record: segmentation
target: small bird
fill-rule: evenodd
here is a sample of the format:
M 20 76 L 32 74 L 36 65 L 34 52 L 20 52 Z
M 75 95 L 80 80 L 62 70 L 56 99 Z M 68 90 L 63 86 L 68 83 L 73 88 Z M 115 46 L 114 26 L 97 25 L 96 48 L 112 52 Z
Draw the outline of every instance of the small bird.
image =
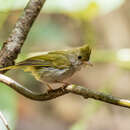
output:
M 80 70 L 84 65 L 93 65 L 89 62 L 91 51 L 90 47 L 86 44 L 80 47 L 66 50 L 53 51 L 47 52 L 44 53 L 44 54 L 31 57 L 24 60 L 20 62 L 15 65 L 2 68 L 0 68 L 0 71 L 16 69 L 22 69 L 26 72 L 32 72 L 32 75 L 38 80 L 44 84 L 48 86 L 49 89 L 53 89 L 52 88 L 50 84 L 55 83 L 66 83 L 62 80 L 64 80 L 72 76 L 75 72 Z

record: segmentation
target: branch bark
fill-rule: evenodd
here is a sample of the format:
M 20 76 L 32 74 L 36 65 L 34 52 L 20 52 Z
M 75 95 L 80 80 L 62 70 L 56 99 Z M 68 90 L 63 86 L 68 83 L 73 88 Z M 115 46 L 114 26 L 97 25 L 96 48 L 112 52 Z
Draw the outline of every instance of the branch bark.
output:
M 2 74 L 0 74 L 0 82 L 1 82 L 7 85 L 16 91 L 24 96 L 33 100 L 41 101 L 45 101 L 50 100 L 55 98 L 66 94 L 71 93 L 82 96 L 83 97 L 86 99 L 90 98 L 102 101 L 108 103 L 123 107 L 130 108 L 130 100 L 122 99 L 112 96 L 102 93 L 98 92 L 96 92 L 87 88 L 84 88 L 84 87 L 72 84 L 71 85 L 67 85 L 63 87 L 53 90 L 51 90 L 47 92 L 41 94 L 35 93 L 22 86 L 22 85 L 18 83 L 12 79 Z
M 43 101 L 50 100 L 63 95 L 67 93 L 68 93 L 68 91 L 62 88 L 59 88 L 55 90 L 52 90 L 48 92 L 40 94 L 33 92 L 25 87 L 23 87 L 23 86 L 12 79 L 2 74 L 0 74 L 0 82 L 1 82 L 7 85 L 11 88 L 15 90 L 17 92 L 28 98 L 32 99 L 33 100 Z
M 8 39 L 6 40 L 8 41 L 5 41 L 1 51 L 0 52 L 0 65 L 1 67 L 6 66 L 13 65 L 14 63 L 14 61 L 17 57 L 20 52 L 21 49 L 24 42 L 25 41 L 29 31 L 30 31 L 31 27 L 39 13 L 42 7 L 45 2 L 45 0 L 30 0 L 25 8 L 23 13 L 21 17 L 19 18 L 14 27 Z
M 80 95 L 81 96 L 87 99 L 87 98 L 91 98 L 97 100 L 102 101 L 107 103 L 116 105 L 128 108 L 130 108 L 130 100 L 118 98 L 110 95 L 99 92 L 95 92 L 94 90 L 91 90 L 87 88 L 84 88 L 84 87 L 72 84 L 72 85 L 67 86 L 66 89 L 70 92 L 74 94 Z

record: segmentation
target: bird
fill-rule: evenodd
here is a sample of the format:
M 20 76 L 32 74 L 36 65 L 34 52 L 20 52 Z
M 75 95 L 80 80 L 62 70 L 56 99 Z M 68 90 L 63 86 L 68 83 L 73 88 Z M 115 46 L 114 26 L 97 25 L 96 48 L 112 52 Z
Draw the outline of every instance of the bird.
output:
M 54 83 L 61 83 L 66 84 L 66 82 L 64 82 L 64 80 L 71 77 L 75 72 L 80 71 L 82 67 L 88 65 L 92 66 L 92 65 L 89 61 L 91 53 L 91 49 L 86 43 L 85 45 L 75 48 L 65 50 L 61 50 L 45 52 L 43 54 L 31 57 L 28 58 L 22 61 L 17 63 L 14 65 L 0 68 L 0 71 L 2 71 L 16 69 L 22 69 L 26 72 L 31 72 L 34 77 L 39 81 L 46 85 L 49 89 L 52 89 L 51 84 Z

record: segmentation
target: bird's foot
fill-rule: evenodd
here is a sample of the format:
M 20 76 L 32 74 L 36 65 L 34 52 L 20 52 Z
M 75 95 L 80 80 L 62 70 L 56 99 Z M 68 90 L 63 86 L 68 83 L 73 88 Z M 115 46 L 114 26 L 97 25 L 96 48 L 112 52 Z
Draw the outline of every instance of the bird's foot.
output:
M 53 90 L 53 88 L 48 84 L 46 84 L 48 88 L 47 90 L 48 92 Z
M 60 83 L 64 85 L 60 87 L 64 92 L 65 87 L 69 85 L 69 83 L 64 81 L 58 81 L 56 82 Z

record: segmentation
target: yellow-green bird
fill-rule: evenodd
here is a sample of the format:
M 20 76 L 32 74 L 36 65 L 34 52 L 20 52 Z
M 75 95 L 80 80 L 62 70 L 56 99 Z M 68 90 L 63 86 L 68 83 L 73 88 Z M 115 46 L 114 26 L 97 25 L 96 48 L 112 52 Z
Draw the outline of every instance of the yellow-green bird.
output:
M 87 45 L 85 45 L 80 47 L 67 50 L 63 50 L 46 52 L 44 54 L 28 58 L 23 61 L 20 62 L 15 65 L 2 68 L 0 68 L 0 71 L 7 70 L 18 69 L 22 69 L 25 71 L 27 71 L 32 72 L 32 73 L 36 79 L 47 85 L 50 89 L 51 88 L 49 84 L 54 83 L 64 83 L 64 81 L 63 80 L 72 76 L 75 72 L 80 70 L 82 66 L 90 64 L 89 62 L 91 51 L 90 47 Z

